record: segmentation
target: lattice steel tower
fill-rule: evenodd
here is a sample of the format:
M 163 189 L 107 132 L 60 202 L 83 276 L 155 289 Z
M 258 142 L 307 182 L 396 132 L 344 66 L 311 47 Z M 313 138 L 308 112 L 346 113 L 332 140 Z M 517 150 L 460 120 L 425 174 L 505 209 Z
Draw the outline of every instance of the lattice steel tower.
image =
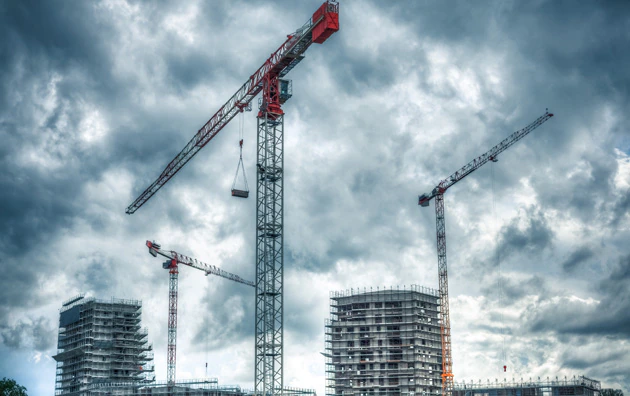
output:
M 257 123 L 257 168 L 256 233 L 256 302 L 255 355 L 255 394 L 269 396 L 283 392 L 283 212 L 283 177 L 284 163 L 283 148 L 284 114 L 280 106 L 291 97 L 291 82 L 283 79 L 304 57 L 304 53 L 313 43 L 322 44 L 334 33 L 339 30 L 339 3 L 335 0 L 326 0 L 302 27 L 287 36 L 286 40 L 225 104 L 204 125 L 177 156 L 170 162 L 159 177 L 126 209 L 126 213 L 132 214 L 151 198 L 164 185 L 240 112 L 247 108 L 256 95 L 262 92 Z M 231 195 L 246 199 L 248 191 L 233 190 Z
M 283 171 L 284 163 L 283 148 L 284 116 L 278 104 L 278 85 L 281 81 L 277 78 L 266 79 L 263 90 L 271 95 L 264 95 L 257 121 L 257 153 L 256 236 L 256 294 L 255 363 L 255 389 L 266 394 L 273 394 L 275 390 L 283 389 L 283 231 Z M 266 99 L 276 99 L 276 103 L 268 103 Z M 282 80 L 283 85 L 289 83 Z

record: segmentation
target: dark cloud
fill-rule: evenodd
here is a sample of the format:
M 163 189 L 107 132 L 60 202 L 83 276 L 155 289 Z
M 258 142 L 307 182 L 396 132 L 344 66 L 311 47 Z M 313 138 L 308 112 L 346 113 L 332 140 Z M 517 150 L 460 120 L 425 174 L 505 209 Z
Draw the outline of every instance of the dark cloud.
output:
M 4 325 L 0 327 L 0 336 L 4 345 L 10 348 L 16 349 L 25 348 L 32 348 L 36 351 L 43 352 L 48 352 L 55 346 L 56 332 L 55 328 L 46 317 L 40 317 L 35 319 L 30 319 L 27 321 L 20 320 L 17 324 L 10 326 Z
M 540 275 L 531 276 L 525 279 L 513 279 L 507 276 L 503 275 L 494 279 L 490 276 L 484 283 L 485 285 L 481 290 L 484 295 L 492 297 L 499 307 L 509 306 L 521 301 L 525 296 L 536 296 L 543 299 L 551 292 L 545 279 Z
M 604 354 L 592 354 L 589 356 L 582 356 L 573 349 L 568 349 L 563 354 L 562 359 L 567 368 L 579 370 L 587 370 L 606 362 L 625 359 L 628 355 L 627 351 L 608 351 Z
M 554 236 L 554 232 L 550 227 L 544 214 L 541 210 L 531 207 L 524 212 L 521 217 L 515 218 L 506 226 L 502 228 L 497 249 L 501 258 L 506 258 L 514 254 L 539 254 L 547 248 L 551 247 Z
M 414 198 L 518 128 L 522 128 L 549 107 L 557 116 L 501 156 L 494 173 L 480 169 L 450 192 L 447 222 L 456 286 L 452 295 L 495 294 L 491 254 L 506 260 L 501 308 L 511 312 L 528 303 L 520 328 L 508 328 L 534 350 L 549 350 L 576 337 L 588 348 L 599 335 L 613 343 L 628 335 L 628 254 L 626 244 L 630 196 L 614 183 L 621 169 L 613 149 L 627 150 L 629 69 L 619 66 L 630 63 L 628 4 L 619 1 L 602 4 L 563 2 L 476 4 L 362 1 L 341 4 L 342 30 L 322 46 L 315 45 L 289 77 L 294 79 L 294 97 L 287 105 L 285 227 L 285 263 L 293 282 L 285 300 L 286 330 L 305 344 L 322 338 L 319 296 L 328 292 L 316 289 L 308 299 L 301 293 L 311 278 L 352 281 L 347 268 L 358 268 L 378 284 L 387 275 L 406 283 L 411 276 L 400 276 L 404 262 L 417 263 L 412 277 L 434 269 L 435 225 L 432 210 L 418 209 Z M 232 201 L 228 193 L 238 154 L 234 128 L 228 127 L 134 216 L 124 216 L 124 207 L 146 188 L 192 136 L 292 30 L 304 23 L 318 3 L 282 1 L 184 4 L 7 2 L 0 5 L 0 139 L 0 208 L 2 262 L 0 322 L 11 323 L 0 330 L 6 348 L 43 351 L 53 347 L 59 303 L 78 291 L 89 291 L 103 299 L 112 295 L 143 299 L 147 308 L 166 295 L 167 279 L 158 262 L 149 264 L 143 240 L 153 238 L 185 254 L 215 257 L 222 268 L 253 280 L 254 190 L 249 200 Z M 209 334 L 212 350 L 221 350 L 253 336 L 254 298 L 247 286 L 210 278 L 209 293 L 180 302 L 195 311 L 193 339 L 181 339 L 182 351 L 192 344 L 200 350 Z M 500 224 L 500 234 L 491 243 L 478 225 L 493 195 L 519 214 Z M 255 171 L 254 116 L 247 114 L 245 159 L 250 180 Z M 602 378 L 614 378 L 618 370 L 601 364 L 603 358 L 620 361 L 624 356 L 603 352 L 593 359 Z M 161 323 L 149 333 L 163 342 L 165 315 L 145 309 L 142 321 Z M 558 364 L 579 370 L 590 358 L 565 353 Z M 476 328 L 489 335 L 498 333 L 496 311 Z M 596 255 L 587 288 L 582 287 L 581 271 Z M 543 366 L 547 355 L 540 355 L 522 364 Z M 104 136 L 90 142 L 83 134 L 101 130 Z M 560 266 L 576 278 L 569 280 L 553 271 Z M 488 347 L 491 341 L 475 339 L 469 342 Z M 54 381 L 54 363 L 48 363 L 49 378 Z M 612 268 L 606 267 L 615 257 L 624 257 Z M 578 248 L 558 258 L 568 245 Z
M 594 256 L 594 252 L 588 247 L 584 246 L 576 250 L 572 253 L 569 256 L 562 264 L 562 268 L 563 268 L 565 272 L 571 272 L 579 268 L 581 264 L 588 260 Z
M 205 307 L 200 326 L 196 330 L 192 343 L 202 350 L 206 348 L 210 351 L 229 349 L 230 345 L 245 338 L 252 337 L 255 329 L 254 312 L 254 289 L 248 285 L 236 284 L 219 278 L 208 280 L 217 288 L 208 293 L 203 300 Z M 231 283 L 228 285 L 219 285 L 219 283 Z
M 563 334 L 611 336 L 626 339 L 630 331 L 630 255 L 621 258 L 610 274 L 601 281 L 597 288 L 602 297 L 599 303 L 567 298 L 549 299 L 539 306 L 534 306 L 529 309 L 527 322 L 533 332 L 550 331 Z

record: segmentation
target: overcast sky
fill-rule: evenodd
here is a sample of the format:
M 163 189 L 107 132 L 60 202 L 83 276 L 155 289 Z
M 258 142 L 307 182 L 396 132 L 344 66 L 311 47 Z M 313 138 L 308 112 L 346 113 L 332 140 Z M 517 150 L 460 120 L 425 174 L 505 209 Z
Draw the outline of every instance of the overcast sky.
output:
M 329 315 L 329 291 L 414 284 L 438 288 L 434 208 L 417 207 L 418 196 L 514 131 L 527 125 L 548 110 L 556 116 L 501 155 L 498 163 L 486 165 L 448 191 L 445 199 L 454 371 L 456 381 L 585 375 L 630 394 L 630 52 L 630 3 L 622 1 L 391 1 L 348 0 L 340 4 L 340 30 L 322 45 L 312 45 L 303 62 L 290 73 L 294 95 L 285 108 L 285 384 L 324 392 L 324 321 Z M 13 377 L 35 395 L 53 394 L 59 309 L 63 301 L 82 292 L 105 300 L 112 296 L 143 300 L 143 321 L 155 350 L 156 378 L 165 380 L 168 274 L 144 247 L 145 239 L 254 280 L 254 199 L 232 199 L 230 189 L 238 160 L 238 122 L 230 124 L 134 216 L 124 211 L 207 120 L 287 37 L 313 14 L 320 1 L 237 1 L 135 2 L 103 1 L 0 1 L 0 251 L 0 376 Z M 208 358 L 208 374 L 222 383 L 253 387 L 254 297 L 252 288 L 186 268 L 180 271 L 177 379 L 204 377 Z M 244 114 L 244 162 L 251 183 L 255 173 L 255 112 Z

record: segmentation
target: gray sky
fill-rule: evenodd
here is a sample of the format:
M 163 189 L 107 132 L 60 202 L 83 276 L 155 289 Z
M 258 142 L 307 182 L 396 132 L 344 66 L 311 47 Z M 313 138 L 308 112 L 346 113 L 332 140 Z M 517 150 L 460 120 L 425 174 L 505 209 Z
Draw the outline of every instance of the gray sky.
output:
M 630 394 L 630 215 L 630 67 L 630 3 L 619 1 L 386 2 L 358 0 L 341 2 L 341 30 L 322 45 L 312 45 L 302 63 L 292 71 L 294 96 L 285 106 L 285 283 L 285 384 L 324 391 L 324 319 L 328 317 L 328 292 L 349 288 L 417 284 L 437 288 L 434 209 L 417 207 L 417 197 L 479 154 L 549 110 L 557 115 L 500 156 L 500 161 L 480 169 L 446 193 L 446 212 L 454 370 L 456 380 L 503 379 L 502 365 L 508 365 L 507 379 L 585 375 Z M 168 274 L 143 246 L 147 239 L 254 280 L 254 199 L 232 199 L 229 192 L 238 159 L 238 122 L 229 125 L 155 197 L 131 217 L 123 213 L 127 205 L 152 182 L 199 128 L 289 34 L 304 23 L 319 5 L 319 1 L 139 2 L 109 1 L 0 2 L 0 164 L 0 244 L 3 275 L 0 280 L 0 375 L 14 378 L 33 394 L 51 394 L 54 387 L 58 309 L 63 301 L 83 291 L 100 298 L 118 297 L 144 300 L 143 319 L 154 347 L 157 378 L 165 379 Z M 184 268 L 181 272 L 177 377 L 202 378 L 207 355 L 210 375 L 224 384 L 253 385 L 254 297 L 251 288 Z M 255 171 L 255 113 L 245 114 L 245 165 L 251 180 Z

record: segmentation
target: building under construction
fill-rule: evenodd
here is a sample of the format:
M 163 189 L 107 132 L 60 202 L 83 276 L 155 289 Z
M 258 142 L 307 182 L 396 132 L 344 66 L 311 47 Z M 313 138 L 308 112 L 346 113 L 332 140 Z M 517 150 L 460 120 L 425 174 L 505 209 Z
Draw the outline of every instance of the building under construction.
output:
M 326 323 L 326 353 L 327 395 L 387 396 L 414 395 L 441 395 L 441 376 L 442 370 L 439 313 L 439 294 L 437 290 L 413 285 L 404 288 L 350 290 L 341 292 L 332 292 L 330 296 L 330 318 Z
M 56 384 L 55 395 L 86 395 L 89 388 L 99 383 L 123 382 L 141 384 L 154 379 L 153 356 L 152 345 L 147 342 L 148 331 L 141 328 L 142 302 L 137 300 L 124 300 L 120 299 L 100 300 L 80 295 L 65 302 L 60 311 L 58 343 L 57 353 L 53 358 L 57 361 Z
M 577 395 L 582 396 L 600 396 L 601 390 L 601 385 L 599 381 L 587 378 L 583 376 L 569 378 L 568 377 L 542 380 L 524 379 L 500 382 L 497 380 L 490 382 L 489 380 L 485 383 L 464 382 L 455 384 L 452 396 L 573 396 Z

